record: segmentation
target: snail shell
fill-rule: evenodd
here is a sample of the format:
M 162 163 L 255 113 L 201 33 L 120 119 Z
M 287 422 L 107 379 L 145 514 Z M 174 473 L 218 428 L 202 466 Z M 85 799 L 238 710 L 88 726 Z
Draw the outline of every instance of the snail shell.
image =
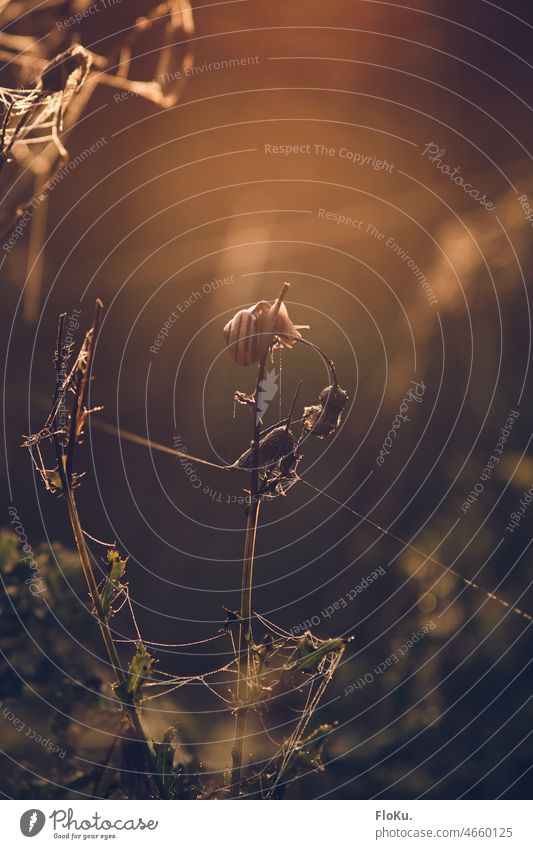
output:
M 258 329 L 261 335 L 259 345 L 259 358 L 261 358 L 272 344 L 273 337 L 276 337 L 283 346 L 291 348 L 296 344 L 296 337 L 302 336 L 289 317 L 285 303 L 276 301 L 266 312 L 261 312 L 258 316 Z
M 259 352 L 258 321 L 256 311 L 260 304 L 248 309 L 240 310 L 224 327 L 224 336 L 230 354 L 238 365 L 248 366 L 259 362 L 258 356 Z
M 289 317 L 285 303 L 276 301 L 273 305 L 266 301 L 260 301 L 251 308 L 240 310 L 226 325 L 224 329 L 224 337 L 230 353 L 236 363 L 246 366 L 259 363 L 272 345 L 275 336 L 281 344 L 287 347 L 293 347 L 297 337 L 301 336 L 298 327 L 294 325 Z

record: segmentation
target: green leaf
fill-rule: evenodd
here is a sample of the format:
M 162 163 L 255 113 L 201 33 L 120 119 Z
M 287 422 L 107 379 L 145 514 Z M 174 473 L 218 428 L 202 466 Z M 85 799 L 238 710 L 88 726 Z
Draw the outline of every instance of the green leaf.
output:
M 107 559 L 110 569 L 101 597 L 101 602 L 104 614 L 106 618 L 110 617 L 112 604 L 116 597 L 125 588 L 120 580 L 125 571 L 127 561 L 120 558 L 118 551 L 114 549 L 110 549 L 107 554 Z
M 323 769 L 321 758 L 327 737 L 332 730 L 334 726 L 330 724 L 321 724 L 309 735 L 300 742 L 296 751 L 296 758 L 298 766 L 302 768 L 315 767 L 313 768 Z
M 300 639 L 297 646 L 298 660 L 289 668 L 299 671 L 309 673 L 316 673 L 321 662 L 328 654 L 340 652 L 344 651 L 347 640 L 342 637 L 320 640 L 312 636 L 311 632 L 307 631 Z
M 151 678 L 155 661 L 142 642 L 137 643 L 136 652 L 129 664 L 126 686 L 127 693 L 131 701 L 135 701 L 140 694 L 144 682 Z
M 156 760 L 156 769 L 164 785 L 170 790 L 172 790 L 176 777 L 173 769 L 174 755 L 180 744 L 176 726 L 171 726 L 166 731 L 161 742 L 154 744 L 154 749 Z

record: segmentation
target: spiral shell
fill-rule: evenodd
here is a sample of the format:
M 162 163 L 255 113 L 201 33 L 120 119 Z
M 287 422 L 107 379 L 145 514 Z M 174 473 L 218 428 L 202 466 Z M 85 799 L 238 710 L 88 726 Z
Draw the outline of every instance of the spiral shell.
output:
M 257 334 L 257 319 L 250 308 L 239 311 L 226 325 L 223 332 L 229 352 L 236 363 L 245 366 L 251 365 L 258 362 L 258 349 L 259 338 Z
M 236 363 L 246 366 L 259 363 L 273 343 L 274 338 L 281 344 L 287 347 L 293 347 L 300 334 L 298 327 L 294 325 L 289 316 L 285 304 L 278 300 L 272 304 L 267 301 L 260 301 L 252 307 L 240 311 L 224 326 L 224 337 L 230 353 Z

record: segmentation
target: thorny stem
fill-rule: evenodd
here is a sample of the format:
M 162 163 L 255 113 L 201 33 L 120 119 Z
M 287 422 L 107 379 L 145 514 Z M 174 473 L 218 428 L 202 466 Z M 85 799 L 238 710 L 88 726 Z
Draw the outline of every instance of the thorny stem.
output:
M 249 710 L 248 701 L 251 674 L 252 610 L 253 575 L 254 559 L 260 503 L 259 490 L 259 446 L 261 430 L 260 405 L 260 396 L 265 370 L 266 361 L 270 345 L 265 348 L 259 365 L 255 393 L 255 401 L 253 411 L 252 463 L 250 481 L 250 490 L 247 509 L 247 520 L 243 560 L 239 636 L 237 660 L 237 702 L 234 746 L 232 752 L 232 776 L 231 783 L 233 795 L 238 796 L 241 790 L 243 753 L 247 715 Z M 285 283 L 275 304 L 279 308 L 289 288 L 289 284 Z
M 71 483 L 73 450 L 71 440 L 76 441 L 79 437 L 83 421 L 83 403 L 88 382 L 102 305 L 101 301 L 97 300 L 94 322 L 87 336 L 86 358 L 77 387 L 71 423 L 70 437 L 66 456 L 57 433 L 54 434 L 54 444 L 57 456 L 59 474 L 71 524 L 79 555 L 82 568 L 105 648 L 115 677 L 123 711 L 128 718 L 143 748 L 148 778 L 156 795 L 163 799 L 167 796 L 163 783 L 153 768 L 153 754 L 140 721 L 135 705 L 130 702 L 122 689 L 128 677 L 123 669 L 111 631 L 108 618 L 105 614 L 84 536 Z M 56 382 L 53 404 L 60 402 L 60 387 L 61 383 L 63 330 L 66 314 L 61 314 L 59 321 L 55 363 L 56 371 Z

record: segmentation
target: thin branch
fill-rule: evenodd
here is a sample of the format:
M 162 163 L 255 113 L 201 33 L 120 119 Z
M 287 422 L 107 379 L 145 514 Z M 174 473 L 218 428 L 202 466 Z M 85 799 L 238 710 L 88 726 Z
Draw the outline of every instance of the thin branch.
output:
M 259 490 L 259 450 L 261 434 L 260 401 L 260 390 L 264 378 L 266 359 L 272 343 L 272 337 L 265 348 L 259 365 L 256 384 L 253 415 L 252 463 L 250 475 L 250 491 L 247 509 L 247 521 L 243 559 L 239 637 L 237 660 L 237 702 L 234 746 L 232 752 L 232 784 L 235 794 L 239 794 L 241 789 L 243 753 L 247 715 L 249 708 L 247 704 L 251 667 L 253 569 L 260 503 Z M 289 288 L 289 284 L 285 283 L 274 306 L 278 311 Z

